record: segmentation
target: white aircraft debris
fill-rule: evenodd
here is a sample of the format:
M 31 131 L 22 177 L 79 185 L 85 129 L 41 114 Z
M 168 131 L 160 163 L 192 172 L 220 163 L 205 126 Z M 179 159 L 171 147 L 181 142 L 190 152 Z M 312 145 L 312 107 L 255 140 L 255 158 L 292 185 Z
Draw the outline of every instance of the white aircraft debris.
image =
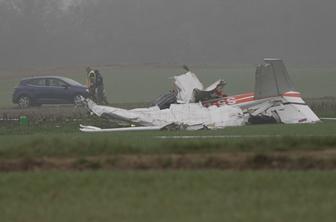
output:
M 145 126 L 141 128 L 132 127 L 128 130 L 146 129 L 144 127 L 151 130 L 156 129 L 161 129 L 171 124 L 185 126 L 182 128 L 191 130 L 205 128 L 211 129 L 218 128 L 223 128 L 227 126 L 239 126 L 244 124 L 244 116 L 242 111 L 240 108 L 228 106 L 223 106 L 219 107 L 215 106 L 204 107 L 201 103 L 172 104 L 169 109 L 160 110 L 157 106 L 148 108 L 140 108 L 129 110 L 107 106 L 98 105 L 87 98 L 87 106 L 91 112 L 98 116 L 105 116 L 118 121 L 129 122 L 138 126 Z M 92 130 L 100 131 L 97 128 L 91 127 Z M 124 129 L 115 128 L 118 129 L 124 131 Z M 89 127 L 81 127 L 87 129 Z M 81 130 L 86 131 L 88 130 Z
M 210 129 L 218 129 L 230 126 L 241 126 L 246 124 L 269 123 L 283 123 L 287 124 L 302 123 L 313 123 L 321 121 L 303 100 L 300 93 L 296 91 L 290 79 L 285 66 L 281 59 L 265 59 L 265 63 L 257 67 L 256 73 L 255 92 L 242 94 L 233 96 L 228 96 L 223 93 L 223 88 L 226 82 L 222 80 L 218 80 L 207 88 L 204 87 L 195 74 L 187 70 L 187 73 L 174 77 L 175 91 L 170 92 L 168 96 L 163 96 L 161 100 L 158 100 L 156 106 L 129 110 L 113 107 L 98 105 L 88 99 L 85 100 L 88 108 L 92 113 L 98 116 L 104 116 L 116 121 L 122 122 L 126 122 L 137 125 L 137 127 L 105 129 L 89 126 L 81 126 L 81 131 L 88 132 L 106 132 L 132 130 L 155 130 L 168 128 L 174 126 L 178 129 L 192 130 L 205 128 Z

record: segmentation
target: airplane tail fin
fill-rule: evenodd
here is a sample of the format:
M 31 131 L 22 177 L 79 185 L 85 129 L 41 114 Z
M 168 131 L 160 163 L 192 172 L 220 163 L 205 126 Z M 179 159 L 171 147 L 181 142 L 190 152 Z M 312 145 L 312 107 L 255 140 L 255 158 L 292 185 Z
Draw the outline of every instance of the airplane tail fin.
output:
M 272 97 L 283 96 L 283 102 L 279 105 L 272 105 L 272 108 L 267 109 L 275 112 L 280 121 L 284 123 L 302 123 L 317 122 L 320 120 L 316 115 L 302 99 L 300 93 L 296 92 L 295 88 L 289 76 L 286 68 L 282 60 L 278 59 L 264 59 L 265 64 L 259 65 L 256 70 L 255 89 L 255 99 L 260 99 Z
M 257 66 L 255 78 L 255 98 L 258 99 L 277 96 L 281 95 L 286 92 L 291 91 L 296 91 L 289 77 L 286 67 L 281 59 L 264 59 L 265 63 Z

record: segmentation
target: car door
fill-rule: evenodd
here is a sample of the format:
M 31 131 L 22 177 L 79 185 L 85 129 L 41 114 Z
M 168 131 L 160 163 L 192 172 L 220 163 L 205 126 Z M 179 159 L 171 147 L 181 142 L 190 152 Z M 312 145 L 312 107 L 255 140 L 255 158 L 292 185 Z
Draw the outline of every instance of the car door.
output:
M 70 100 L 71 102 L 71 94 L 70 85 L 59 79 L 54 78 L 50 78 L 48 79 L 47 80 L 47 84 L 48 84 L 51 102 L 51 103 L 56 104 L 60 104 L 69 103 Z
M 46 84 L 46 79 L 44 78 L 34 78 L 36 79 L 29 80 L 26 85 L 27 87 L 27 89 L 32 98 L 35 103 L 40 104 L 44 104 L 48 97 L 48 88 Z

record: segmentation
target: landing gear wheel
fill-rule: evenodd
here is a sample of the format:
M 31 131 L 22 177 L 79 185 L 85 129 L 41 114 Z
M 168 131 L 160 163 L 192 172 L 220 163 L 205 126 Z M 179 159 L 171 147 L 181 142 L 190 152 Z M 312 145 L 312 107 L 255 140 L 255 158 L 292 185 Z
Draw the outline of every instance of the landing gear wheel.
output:
M 31 105 L 31 98 L 27 96 L 20 96 L 18 100 L 18 106 L 23 109 L 26 108 L 30 107 Z

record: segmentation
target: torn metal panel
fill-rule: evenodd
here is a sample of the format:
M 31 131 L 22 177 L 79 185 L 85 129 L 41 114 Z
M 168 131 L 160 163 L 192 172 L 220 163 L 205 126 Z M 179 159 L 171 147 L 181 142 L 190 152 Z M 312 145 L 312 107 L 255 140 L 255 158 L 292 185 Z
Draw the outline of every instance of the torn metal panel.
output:
M 172 90 L 170 92 L 160 96 L 152 102 L 152 106 L 157 106 L 161 109 L 165 109 L 169 108 L 171 104 L 176 104 L 177 102 L 177 95 L 176 91 Z
M 253 106 L 248 108 L 247 111 L 251 117 L 266 117 L 270 117 L 275 118 L 276 122 L 288 124 L 303 123 L 314 123 L 320 121 L 320 120 L 316 115 L 303 100 L 302 98 L 298 97 L 293 97 L 284 96 L 280 97 L 276 97 L 268 100 L 263 103 Z
M 177 97 L 177 101 L 180 103 L 186 103 L 193 102 L 193 90 L 196 89 L 203 90 L 204 88 L 203 84 L 201 83 L 195 74 L 191 72 L 187 72 L 187 73 L 177 76 L 174 77 L 175 82 L 174 83 L 176 87 L 178 92 Z
M 223 88 L 226 84 L 227 83 L 223 80 L 218 80 L 205 89 L 203 85 L 199 80 L 195 74 L 190 72 L 187 72 L 187 73 L 177 76 L 174 77 L 175 81 L 175 84 L 177 92 L 177 102 L 182 103 L 190 103 L 208 100 L 219 98 L 224 96 L 224 93 Z
M 205 90 L 194 89 L 193 92 L 193 101 L 196 102 L 201 102 L 216 99 L 222 98 L 226 96 L 223 89 L 226 84 L 226 82 L 222 80 L 219 80 L 217 81 L 211 85 Z
M 218 80 L 213 83 L 204 90 L 209 91 L 211 91 L 217 88 L 221 88 L 219 89 L 223 90 L 223 87 L 227 84 L 226 81 L 219 79 L 221 80 Z
M 320 121 L 320 120 L 317 116 L 304 101 L 301 97 L 289 97 L 284 96 L 283 98 L 282 96 L 283 101 L 280 106 L 275 107 L 270 109 L 270 111 L 275 110 L 280 119 L 282 123 L 292 124 L 299 123 L 315 123 Z

